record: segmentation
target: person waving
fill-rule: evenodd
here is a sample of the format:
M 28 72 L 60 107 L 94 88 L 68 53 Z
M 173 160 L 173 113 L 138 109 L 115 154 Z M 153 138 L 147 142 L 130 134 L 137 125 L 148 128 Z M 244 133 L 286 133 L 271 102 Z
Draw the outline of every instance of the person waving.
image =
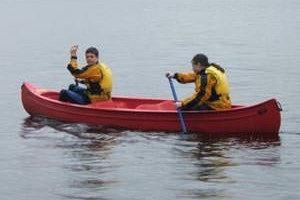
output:
M 86 104 L 93 103 L 101 101 L 106 101 L 111 99 L 112 83 L 112 73 L 110 69 L 103 63 L 99 63 L 99 52 L 95 47 L 91 47 L 86 50 L 85 55 L 87 65 L 82 68 L 78 68 L 77 57 L 77 52 L 79 46 L 75 45 L 71 47 L 70 53 L 71 55 L 71 60 L 67 67 L 70 72 L 75 78 L 76 82 L 80 82 L 86 86 L 85 88 L 78 86 L 78 84 L 71 84 L 68 90 L 63 89 L 60 92 L 59 100 L 72 103 L 85 105 Z

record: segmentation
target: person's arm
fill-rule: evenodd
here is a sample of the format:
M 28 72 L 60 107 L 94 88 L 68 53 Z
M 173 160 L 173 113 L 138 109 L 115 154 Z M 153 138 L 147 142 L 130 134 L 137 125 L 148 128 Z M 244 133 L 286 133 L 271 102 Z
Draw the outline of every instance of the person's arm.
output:
M 77 74 L 78 74 L 83 70 L 78 69 L 77 54 L 78 47 L 77 45 L 73 45 L 70 50 L 70 62 L 67 67 L 67 68 L 71 73 L 72 75 Z M 76 78 L 78 78 L 77 76 Z
M 98 81 L 102 78 L 102 74 L 100 70 L 96 67 L 92 67 L 92 68 L 86 66 L 81 69 L 78 68 L 77 55 L 78 46 L 77 45 L 73 45 L 75 46 L 72 46 L 70 52 L 71 58 L 70 62 L 67 67 L 67 68 L 73 76 L 77 79 L 89 79 L 94 81 Z
M 74 68 L 71 63 L 70 63 L 67 68 L 73 76 L 77 79 L 88 79 L 95 82 L 98 81 L 100 81 L 102 77 L 102 74 L 99 68 L 97 67 L 86 67 L 88 66 L 81 68 L 83 69 Z
M 197 75 L 193 72 L 189 72 L 191 73 L 175 73 L 174 76 L 174 80 L 175 78 L 178 82 L 183 83 L 191 83 L 196 81 L 196 79 Z
M 182 101 L 182 107 L 185 108 L 191 108 L 197 105 L 203 105 L 211 96 L 212 88 L 216 85 L 217 81 L 214 76 L 213 76 L 210 74 L 206 74 L 201 76 L 201 85 L 197 92 L 196 92 L 191 96 L 187 98 Z
M 70 65 L 73 67 L 71 68 L 77 69 L 78 65 L 77 60 L 77 55 L 78 45 L 73 45 L 70 50 L 70 58 L 71 56 Z

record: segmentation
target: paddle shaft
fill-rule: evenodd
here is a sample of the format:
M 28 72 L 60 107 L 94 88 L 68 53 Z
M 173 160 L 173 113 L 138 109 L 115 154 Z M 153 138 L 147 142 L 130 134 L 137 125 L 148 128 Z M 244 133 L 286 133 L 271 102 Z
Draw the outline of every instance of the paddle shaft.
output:
M 177 109 L 180 120 L 182 128 L 182 131 L 184 134 L 187 133 L 185 122 L 183 117 L 181 107 L 177 107 Z M 178 102 L 178 100 L 174 85 L 171 77 L 168 78 L 169 81 L 173 96 L 175 102 Z

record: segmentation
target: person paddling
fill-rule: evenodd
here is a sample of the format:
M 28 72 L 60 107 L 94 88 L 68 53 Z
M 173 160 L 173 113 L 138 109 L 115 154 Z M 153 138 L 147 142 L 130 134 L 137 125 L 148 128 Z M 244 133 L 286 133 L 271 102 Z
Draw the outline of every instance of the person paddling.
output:
M 78 68 L 77 55 L 78 46 L 76 45 L 71 47 L 70 53 L 71 55 L 71 60 L 67 67 L 70 72 L 76 79 L 76 84 L 71 84 L 68 90 L 64 89 L 60 91 L 59 100 L 83 105 L 102 101 L 106 101 L 111 99 L 112 85 L 112 73 L 110 69 L 103 63 L 99 63 L 99 52 L 95 47 L 91 47 L 86 50 L 85 54 L 87 65 L 80 69 Z M 78 86 L 78 81 L 86 86 L 86 88 Z
M 193 72 L 185 73 L 177 73 L 167 72 L 166 75 L 167 78 L 172 78 L 176 79 L 180 83 L 195 83 L 195 93 L 191 96 L 181 101 L 176 102 L 176 106 L 180 107 L 184 110 L 223 110 L 231 108 L 231 100 L 229 95 L 230 89 L 224 69 L 217 64 L 213 63 L 209 63 L 206 55 L 202 54 L 196 54 L 191 61 Z

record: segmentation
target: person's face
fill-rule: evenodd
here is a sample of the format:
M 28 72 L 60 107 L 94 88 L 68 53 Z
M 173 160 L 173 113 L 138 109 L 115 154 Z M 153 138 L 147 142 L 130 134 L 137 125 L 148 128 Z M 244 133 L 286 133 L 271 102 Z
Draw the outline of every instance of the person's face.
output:
M 88 65 L 94 65 L 98 62 L 98 58 L 95 54 L 91 53 L 86 53 L 85 57 L 86 55 L 86 61 Z
M 200 63 L 196 64 L 192 61 L 191 62 L 193 71 L 196 73 L 200 72 L 203 68 L 201 64 Z

